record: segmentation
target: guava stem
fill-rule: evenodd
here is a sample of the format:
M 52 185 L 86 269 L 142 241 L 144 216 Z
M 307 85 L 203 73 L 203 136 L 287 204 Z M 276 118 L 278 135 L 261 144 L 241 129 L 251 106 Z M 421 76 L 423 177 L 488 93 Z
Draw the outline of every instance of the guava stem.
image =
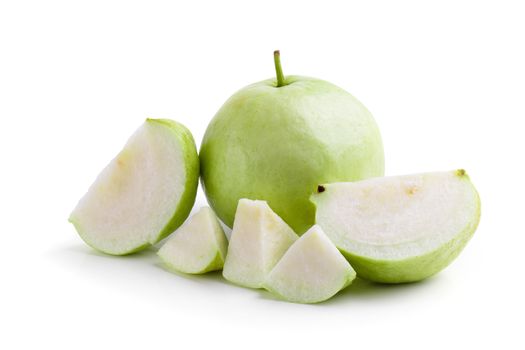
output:
M 281 66 L 280 58 L 280 54 L 279 50 L 275 50 L 274 53 L 274 61 L 277 79 L 277 87 L 281 87 L 285 85 L 286 85 L 284 77 Z

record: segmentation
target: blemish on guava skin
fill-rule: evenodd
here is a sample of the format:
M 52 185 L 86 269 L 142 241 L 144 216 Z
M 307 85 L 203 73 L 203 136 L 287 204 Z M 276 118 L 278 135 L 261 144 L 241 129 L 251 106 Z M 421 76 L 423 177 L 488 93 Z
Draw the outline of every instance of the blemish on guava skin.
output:
M 461 177 L 462 176 L 466 175 L 466 171 L 463 169 L 460 169 L 456 170 L 456 175 Z
M 320 185 L 318 185 L 317 190 L 318 193 L 321 193 L 325 191 L 326 190 L 324 186 Z

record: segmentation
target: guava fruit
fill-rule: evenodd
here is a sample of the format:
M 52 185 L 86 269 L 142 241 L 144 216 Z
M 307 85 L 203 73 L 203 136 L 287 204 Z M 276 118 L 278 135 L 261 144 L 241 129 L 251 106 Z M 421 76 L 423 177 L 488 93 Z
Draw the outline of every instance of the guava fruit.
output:
M 207 128 L 200 148 L 201 180 L 208 202 L 220 219 L 228 226 L 232 227 L 238 201 L 242 198 L 267 201 L 272 209 L 300 235 L 314 224 L 315 208 L 308 198 L 320 183 L 351 181 L 384 175 L 384 160 L 383 147 L 379 130 L 371 114 L 361 102 L 344 90 L 323 80 L 300 76 L 283 76 L 278 51 L 274 54 L 277 79 L 269 79 L 245 87 L 229 98 L 219 110 Z
M 122 150 L 99 175 L 68 218 L 83 240 L 92 247 L 107 254 L 122 255 L 135 252 L 157 242 L 171 233 L 184 222 L 190 212 L 195 200 L 199 174 L 199 163 L 195 143 L 189 130 L 181 124 L 174 121 L 163 119 L 147 119 L 143 125 L 132 135 Z
M 464 170 L 460 170 L 368 179 L 356 182 L 336 183 L 319 185 L 318 190 L 311 198 L 316 207 L 316 221 L 349 261 L 360 277 L 373 281 L 387 283 L 397 283 L 418 281 L 433 275 L 447 266 L 461 251 L 472 236 L 478 225 L 480 218 L 480 198 L 475 188 Z
M 317 303 L 328 299 L 350 284 L 356 276 L 355 271 L 318 225 L 314 225 L 291 246 L 269 274 L 264 284 L 266 289 L 288 301 L 300 303 Z
M 222 269 L 227 252 L 228 241 L 222 228 L 218 220 L 212 210 L 208 207 L 203 207 L 172 234 L 157 253 L 167 267 L 176 271 L 191 274 L 199 274 Z
M 262 288 L 267 275 L 287 250 L 298 237 L 290 227 L 276 214 L 272 210 L 265 201 L 241 199 L 238 204 L 223 272 L 223 276 L 232 283 L 251 288 Z

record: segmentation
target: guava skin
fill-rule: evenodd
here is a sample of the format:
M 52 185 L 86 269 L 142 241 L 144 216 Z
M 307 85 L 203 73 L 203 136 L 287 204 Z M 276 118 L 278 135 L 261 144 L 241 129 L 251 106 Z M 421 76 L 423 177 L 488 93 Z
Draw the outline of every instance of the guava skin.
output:
M 266 80 L 245 87 L 229 98 L 217 113 L 207 128 L 200 149 L 201 182 L 209 204 L 227 226 L 232 227 L 237 204 L 240 198 L 266 200 L 272 209 L 300 235 L 315 223 L 315 208 L 308 198 L 320 183 L 352 181 L 384 175 L 384 155 L 380 132 L 370 112 L 354 97 L 339 87 L 319 79 L 297 76 L 288 76 L 285 81 L 286 85 L 277 87 L 275 79 Z

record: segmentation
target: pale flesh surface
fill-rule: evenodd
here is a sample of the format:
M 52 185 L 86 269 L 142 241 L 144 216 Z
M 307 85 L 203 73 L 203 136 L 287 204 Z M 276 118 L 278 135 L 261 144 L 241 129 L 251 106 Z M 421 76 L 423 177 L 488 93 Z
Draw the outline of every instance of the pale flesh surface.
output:
M 301 303 L 314 303 L 327 300 L 349 284 L 355 278 L 356 273 L 347 261 L 318 225 L 315 225 L 295 242 L 289 249 L 270 273 L 265 284 L 266 289 L 289 301 Z
M 335 183 L 320 186 L 317 194 L 311 197 L 317 208 L 316 221 L 336 245 L 348 258 L 359 274 L 366 278 L 383 282 L 408 282 L 425 278 L 437 272 L 446 266 L 457 256 L 475 230 L 479 221 L 480 211 L 480 203 L 478 194 L 464 170 L 440 172 L 370 179 L 352 183 Z
M 216 270 L 220 270 L 223 266 L 227 251 L 228 242 L 224 232 L 212 210 L 208 207 L 203 207 L 195 214 L 187 220 L 185 224 L 178 229 L 169 237 L 167 242 L 159 250 L 158 254 L 165 264 L 171 269 L 181 272 L 191 274 L 198 274 Z
M 131 137 L 121 151 L 100 174 L 71 214 L 70 219 L 85 242 L 97 249 L 106 253 L 119 255 L 133 252 L 158 241 L 164 235 L 171 233 L 177 227 L 169 227 L 174 220 L 183 221 L 187 216 L 195 197 L 198 175 L 198 160 L 193 140 L 188 130 L 176 122 L 165 120 L 148 119 Z
M 266 202 L 254 200 L 240 199 L 238 205 L 223 272 L 223 276 L 232 283 L 251 288 L 261 288 L 267 275 L 287 250 L 298 237 L 293 231 L 278 215 L 273 212 Z

